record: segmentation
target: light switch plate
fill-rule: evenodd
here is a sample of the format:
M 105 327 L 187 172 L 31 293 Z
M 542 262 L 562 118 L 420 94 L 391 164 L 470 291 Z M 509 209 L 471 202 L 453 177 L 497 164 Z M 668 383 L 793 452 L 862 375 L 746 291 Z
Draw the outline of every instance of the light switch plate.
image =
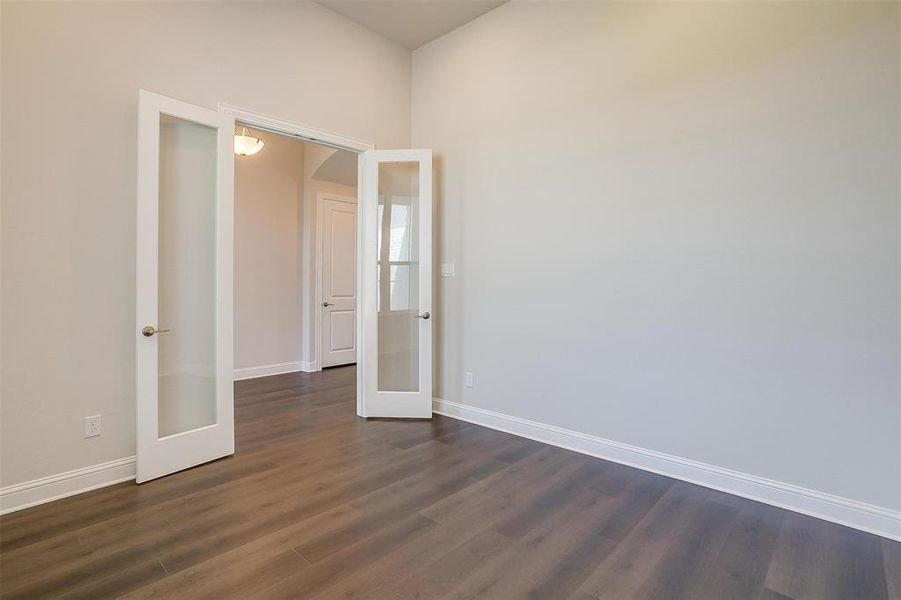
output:
M 465 386 L 470 388 L 473 387 L 474 383 L 474 376 L 472 372 L 466 372 L 465 375 Z
M 441 263 L 441 277 L 455 277 L 455 263 Z

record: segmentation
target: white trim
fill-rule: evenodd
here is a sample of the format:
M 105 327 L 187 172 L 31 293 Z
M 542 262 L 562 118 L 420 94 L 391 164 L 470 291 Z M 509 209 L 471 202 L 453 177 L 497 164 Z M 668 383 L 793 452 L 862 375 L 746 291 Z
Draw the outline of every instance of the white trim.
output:
M 357 197 L 339 195 L 334 193 L 318 191 L 316 195 L 314 241 L 314 297 L 315 317 L 313 321 L 313 359 L 310 363 L 318 366 L 317 370 L 321 370 L 322 338 L 322 286 L 323 230 L 324 224 L 323 220 L 324 200 L 330 200 L 358 205 Z M 357 245 L 356 252 L 357 259 L 355 264 L 359 264 L 360 249 Z M 359 290 L 357 290 L 357 310 L 359 310 Z M 355 216 L 359 221 L 359 213 Z
M 363 384 L 363 349 L 365 345 L 364 338 L 365 330 L 362 315 L 364 308 L 362 291 L 364 283 L 363 264 L 362 257 L 365 251 L 367 237 L 365 231 L 363 214 L 366 208 L 363 197 L 364 191 L 367 187 L 366 178 L 367 168 L 361 155 L 358 159 L 357 194 L 358 203 L 357 226 L 357 244 L 358 242 L 356 261 L 357 285 L 357 308 L 356 331 L 357 355 L 356 382 L 356 412 L 357 416 L 363 416 L 363 403 L 362 399 L 364 391 Z
M 300 361 L 300 371 L 309 373 L 316 372 L 320 370 L 316 362 L 314 361 Z
M 232 117 L 236 120 L 259 129 L 279 134 L 285 134 L 327 146 L 359 153 L 376 148 L 373 143 L 321 130 L 301 123 L 284 120 L 223 103 L 219 103 L 219 112 Z
M 5 514 L 78 494 L 99 488 L 135 479 L 135 456 L 107 462 L 17 484 L 0 488 L 0 514 Z
M 433 412 L 585 454 L 674 478 L 844 525 L 901 542 L 901 512 L 814 490 L 809 489 L 655 451 L 459 403 L 435 398 L 433 402 Z
M 246 368 L 234 369 L 234 381 L 250 379 L 274 375 L 296 372 L 303 370 L 301 361 L 292 361 L 294 362 L 279 363 Z

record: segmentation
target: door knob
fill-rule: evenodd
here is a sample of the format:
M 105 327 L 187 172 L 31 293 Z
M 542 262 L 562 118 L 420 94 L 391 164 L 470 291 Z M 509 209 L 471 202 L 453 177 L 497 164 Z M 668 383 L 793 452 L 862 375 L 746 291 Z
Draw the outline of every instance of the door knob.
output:
M 429 312 L 425 312 L 420 315 L 416 315 L 418 319 L 419 318 L 420 318 L 424 320 L 428 320 L 431 316 Z
M 332 306 L 333 304 L 333 303 L 325 301 L 323 303 L 322 301 L 322 306 L 325 307 Z
M 146 337 L 150 337 L 158 333 L 164 333 L 172 331 L 170 329 L 155 329 L 152 325 L 148 325 L 142 328 L 141 333 Z

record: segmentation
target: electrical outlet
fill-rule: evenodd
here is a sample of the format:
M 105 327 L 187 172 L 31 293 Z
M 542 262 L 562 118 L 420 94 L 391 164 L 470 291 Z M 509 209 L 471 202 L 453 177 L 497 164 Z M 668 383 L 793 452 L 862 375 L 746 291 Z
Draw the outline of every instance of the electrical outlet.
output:
M 472 372 L 466 372 L 465 375 L 465 386 L 470 388 L 473 387 L 474 383 L 474 376 Z
M 102 415 L 95 415 L 91 416 L 84 417 L 84 437 L 87 438 L 100 436 L 102 432 Z

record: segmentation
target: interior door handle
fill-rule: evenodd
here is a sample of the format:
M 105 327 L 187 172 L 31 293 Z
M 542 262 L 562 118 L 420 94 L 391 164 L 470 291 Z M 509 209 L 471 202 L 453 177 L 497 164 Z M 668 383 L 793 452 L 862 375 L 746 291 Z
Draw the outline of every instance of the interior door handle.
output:
M 425 312 L 420 315 L 416 315 L 417 318 L 420 318 L 424 320 L 428 320 L 431 316 L 429 312 Z
M 142 335 L 146 337 L 150 337 L 158 333 L 166 333 L 171 331 L 171 329 L 155 329 L 152 325 L 148 325 L 143 327 L 141 331 Z
M 322 301 L 322 306 L 325 307 L 332 306 L 334 303 L 329 302 L 325 301 L 323 303 Z

